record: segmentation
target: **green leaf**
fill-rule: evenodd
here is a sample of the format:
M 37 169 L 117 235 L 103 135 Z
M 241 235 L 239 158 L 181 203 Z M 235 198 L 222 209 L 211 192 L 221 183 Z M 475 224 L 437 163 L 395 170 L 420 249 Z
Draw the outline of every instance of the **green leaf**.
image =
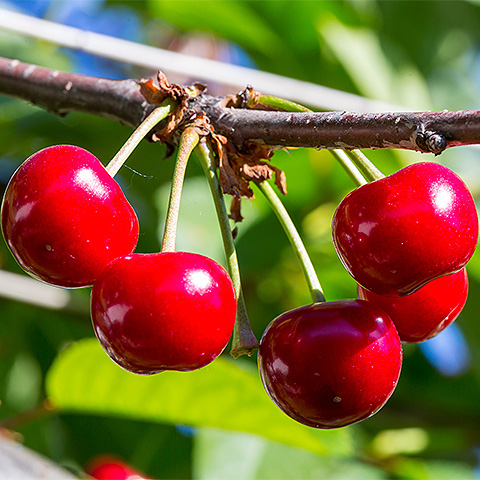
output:
M 243 367 L 248 364 L 238 360 L 232 362 L 221 357 L 205 368 L 188 373 L 178 372 L 165 372 L 152 376 L 140 376 L 124 371 L 108 358 L 97 341 L 93 338 L 80 341 L 69 347 L 57 357 L 46 377 L 46 393 L 61 411 L 91 414 L 120 416 L 149 421 L 189 425 L 195 427 L 210 427 L 256 434 L 272 440 L 310 450 L 320 455 L 343 455 L 353 452 L 349 428 L 330 431 L 318 431 L 299 424 L 281 412 L 268 397 L 257 374 Z
M 193 478 L 200 480 L 222 480 L 227 478 L 231 480 L 241 480 L 245 479 L 254 480 L 284 480 L 291 479 L 314 480 L 318 479 L 341 480 L 352 480 L 359 479 L 379 480 L 388 478 L 388 474 L 376 468 L 354 460 L 342 459 L 320 456 L 305 450 L 270 441 L 264 438 L 251 434 L 227 432 L 215 429 L 200 428 L 194 438 L 193 463 Z
M 401 105 L 417 109 L 426 109 L 430 107 L 429 93 L 424 80 L 416 67 L 403 58 L 400 53 L 392 47 L 395 55 L 392 59 L 393 53 L 386 52 L 376 32 L 368 28 L 352 28 L 344 25 L 337 19 L 332 17 L 323 19 L 318 26 L 319 33 L 332 52 L 343 66 L 357 87 L 360 93 L 368 97 L 390 102 L 396 102 Z

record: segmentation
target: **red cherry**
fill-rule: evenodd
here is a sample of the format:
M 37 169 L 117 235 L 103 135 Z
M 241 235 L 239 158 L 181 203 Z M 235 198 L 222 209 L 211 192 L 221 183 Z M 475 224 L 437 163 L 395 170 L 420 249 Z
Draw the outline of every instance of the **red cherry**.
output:
M 458 272 L 431 281 L 412 294 L 400 297 L 390 297 L 378 295 L 358 286 L 358 293 L 360 298 L 377 305 L 387 313 L 395 324 L 401 340 L 405 342 L 422 342 L 438 334 L 453 322 L 458 316 L 465 305 L 468 294 L 468 279 L 466 269 L 464 268 Z
M 412 293 L 430 280 L 455 272 L 463 268 L 474 253 L 478 237 L 478 219 L 476 207 L 471 194 L 463 182 L 454 172 L 437 163 L 418 163 L 405 167 L 392 175 L 362 186 L 353 191 L 342 200 L 334 216 L 332 227 L 333 239 L 338 254 L 345 267 L 357 282 L 365 288 L 380 295 L 398 296 Z
M 384 405 L 395 389 L 400 373 L 402 361 L 401 344 L 396 330 L 388 315 L 379 308 L 361 300 L 344 300 L 306 306 L 284 313 L 270 323 L 261 339 L 259 351 L 259 367 L 263 383 L 268 394 L 281 410 L 300 423 L 313 427 L 326 429 L 342 427 L 370 417 Z
M 106 171 L 97 158 L 83 148 L 67 145 L 60 145 L 44 149 L 31 156 L 16 170 L 7 187 L 2 204 L 2 228 L 5 239 L 13 255 L 22 268 L 31 275 L 50 284 L 71 288 L 91 285 L 106 265 L 115 258 L 132 252 L 136 245 L 139 232 L 138 219 L 119 186 Z
M 109 456 L 100 456 L 91 461 L 86 469 L 87 476 L 88 475 L 96 480 L 142 480 L 147 478 L 144 475 L 130 467 L 128 464 L 116 457 L 107 455 Z
M 151 254 L 134 254 L 118 258 L 107 266 L 93 285 L 91 303 L 92 319 L 96 334 L 103 347 L 113 360 L 126 370 L 140 374 L 151 374 L 166 370 L 188 371 L 202 367 L 214 360 L 224 349 L 231 336 L 236 314 L 236 298 L 232 282 L 223 267 L 211 259 L 197 254 L 181 252 L 167 252 Z

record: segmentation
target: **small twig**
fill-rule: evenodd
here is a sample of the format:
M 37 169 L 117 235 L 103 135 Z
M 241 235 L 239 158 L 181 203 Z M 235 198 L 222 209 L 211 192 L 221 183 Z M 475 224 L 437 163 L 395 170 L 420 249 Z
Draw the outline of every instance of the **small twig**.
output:
M 321 110 L 331 110 L 343 109 L 347 106 L 357 111 L 381 111 L 401 108 L 386 103 L 320 85 L 259 70 L 157 48 L 110 36 L 80 29 L 69 26 L 3 9 L 0 9 L 0 28 L 47 41 L 66 47 L 129 64 L 155 70 L 159 68 L 171 73 L 226 85 L 234 91 L 238 91 L 248 84 L 254 84 L 259 90 L 303 103 L 307 103 Z
M 17 429 L 23 425 L 37 419 L 54 414 L 57 410 L 54 404 L 47 398 L 40 403 L 36 406 L 28 410 L 19 413 L 9 418 L 0 421 L 0 430 L 3 429 L 13 430 Z

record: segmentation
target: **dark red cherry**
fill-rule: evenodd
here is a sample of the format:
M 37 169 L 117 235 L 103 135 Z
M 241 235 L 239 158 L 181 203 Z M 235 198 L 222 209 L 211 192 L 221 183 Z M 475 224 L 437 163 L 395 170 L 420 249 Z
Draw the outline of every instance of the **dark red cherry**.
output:
M 8 184 L 2 204 L 2 230 L 7 244 L 16 260 L 25 271 L 42 281 L 58 286 L 71 288 L 91 285 L 106 265 L 115 258 L 132 252 L 136 246 L 139 232 L 137 216 L 119 186 L 106 171 L 98 159 L 86 150 L 75 146 L 60 145 L 44 149 L 34 154 L 19 167 Z
M 94 329 L 101 344 L 112 359 L 126 370 L 140 374 L 151 374 L 166 370 L 190 371 L 205 366 L 216 358 L 223 350 L 231 337 L 236 314 L 236 298 L 232 282 L 223 267 L 214 261 L 202 255 L 182 252 L 167 252 L 151 254 L 134 254 L 118 258 L 109 264 L 94 283 L 91 300 L 91 312 Z
M 391 297 L 383 296 L 370 292 L 359 285 L 358 290 L 359 298 L 366 300 L 377 305 L 387 312 L 395 325 L 402 341 L 407 342 L 422 342 L 438 334 L 448 326 L 458 317 L 466 302 L 468 294 L 468 279 L 466 269 L 464 268 L 458 272 L 431 281 L 412 294 L 400 297 Z
M 86 469 L 86 474 L 96 480 L 142 480 L 147 478 L 144 475 L 131 467 L 124 461 L 114 456 L 106 455 L 98 456 L 90 462 Z
M 418 163 L 406 167 L 391 175 L 360 187 L 348 194 L 341 202 L 334 216 L 332 227 L 333 239 L 337 252 L 346 269 L 361 286 L 377 294 L 394 296 L 410 294 L 431 280 L 458 271 L 465 266 L 475 250 L 478 237 L 478 220 L 476 207 L 471 194 L 465 184 L 454 172 L 437 163 Z
M 259 368 L 263 383 L 268 394 L 281 410 L 300 423 L 313 427 L 326 429 L 342 427 L 370 417 L 382 407 L 393 393 L 399 377 L 402 361 L 401 343 L 393 323 L 383 310 L 362 300 L 345 300 L 341 301 L 314 304 L 286 312 L 272 321 L 267 328 L 260 342 L 259 355 Z

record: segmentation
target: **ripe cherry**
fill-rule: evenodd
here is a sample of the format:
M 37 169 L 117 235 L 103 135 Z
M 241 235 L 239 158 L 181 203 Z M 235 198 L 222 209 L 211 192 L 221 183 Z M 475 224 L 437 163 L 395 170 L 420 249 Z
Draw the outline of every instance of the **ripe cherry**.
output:
M 341 427 L 360 421 L 374 414 L 384 405 L 395 389 L 400 373 L 402 361 L 401 344 L 396 329 L 387 314 L 379 308 L 361 300 L 345 300 L 333 302 L 313 304 L 289 311 L 279 316 L 270 323 L 261 339 L 259 351 L 259 367 L 263 383 L 268 394 L 281 410 L 299 422 L 312 427 L 328 429 Z
M 96 480 L 142 480 L 147 478 L 142 474 L 135 470 L 122 460 L 114 456 L 106 455 L 102 455 L 97 457 L 90 462 L 86 469 L 86 474 Z
M 121 257 L 111 262 L 101 274 L 93 286 L 91 301 L 92 320 L 96 334 L 102 346 L 113 360 L 126 370 L 140 374 L 151 374 L 166 370 L 190 371 L 204 366 L 212 361 L 223 351 L 231 336 L 236 314 L 236 300 L 234 288 L 229 276 L 220 264 L 202 255 L 182 252 L 165 252 L 150 254 L 134 254 Z
M 83 148 L 67 145 L 58 145 L 41 150 L 30 157 L 18 168 L 7 186 L 2 205 L 2 228 L 5 239 L 13 255 L 22 268 L 31 275 L 50 284 L 71 288 L 91 285 L 106 265 L 115 258 L 132 252 L 137 244 L 139 229 L 137 217 L 118 184 L 111 177 L 97 158 Z
M 332 227 L 333 240 L 338 254 L 345 267 L 357 282 L 365 288 L 378 294 L 394 296 L 410 294 L 431 280 L 458 271 L 465 266 L 475 250 L 478 237 L 478 220 L 476 207 L 471 194 L 465 184 L 454 172 L 437 163 L 418 163 L 406 167 L 391 175 L 360 187 L 348 194 L 341 202 L 334 216 Z
M 466 269 L 464 268 L 457 272 L 431 281 L 412 294 L 400 297 L 393 297 L 383 296 L 370 292 L 359 285 L 358 290 L 359 298 L 366 300 L 377 305 L 387 313 L 395 324 L 401 340 L 405 342 L 422 342 L 438 334 L 453 322 L 458 316 L 465 305 L 468 294 L 468 279 Z

